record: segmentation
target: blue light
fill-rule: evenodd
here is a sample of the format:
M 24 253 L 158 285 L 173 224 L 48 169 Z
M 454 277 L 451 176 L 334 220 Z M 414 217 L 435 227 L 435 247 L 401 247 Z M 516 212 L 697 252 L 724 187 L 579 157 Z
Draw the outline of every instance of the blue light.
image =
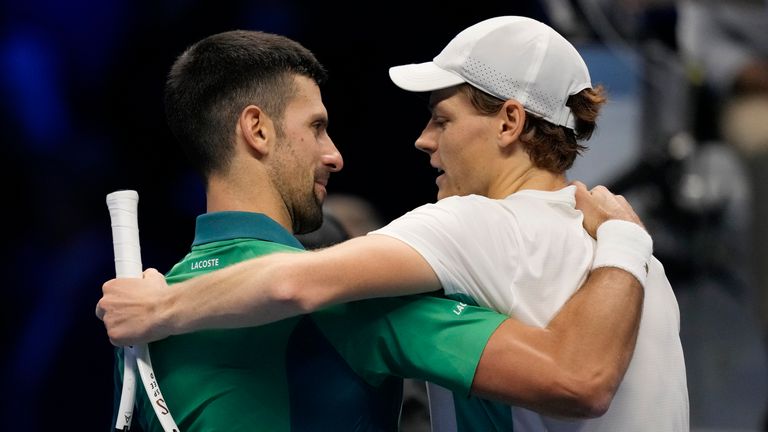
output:
M 10 105 L 9 114 L 17 116 L 16 120 L 22 131 L 24 142 L 16 144 L 26 145 L 33 151 L 47 153 L 53 151 L 61 142 L 59 138 L 67 134 L 69 127 L 69 117 L 64 106 L 59 79 L 61 72 L 53 49 L 46 44 L 43 38 L 30 31 L 18 30 L 0 42 L 0 83 L 8 100 L 4 102 Z

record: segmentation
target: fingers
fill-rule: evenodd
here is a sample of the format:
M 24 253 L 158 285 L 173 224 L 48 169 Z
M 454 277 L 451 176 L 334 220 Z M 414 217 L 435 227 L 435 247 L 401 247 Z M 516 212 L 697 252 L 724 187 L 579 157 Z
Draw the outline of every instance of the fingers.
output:
M 600 198 L 601 199 L 606 200 L 613 196 L 614 196 L 606 187 L 602 185 L 597 185 L 599 186 L 596 186 L 590 190 L 590 195 L 596 198 Z
M 102 297 L 98 302 L 96 306 L 95 313 L 98 319 L 104 322 L 104 317 L 107 312 L 107 296 L 118 288 L 115 287 L 117 279 L 113 278 L 106 282 L 102 286 Z M 142 272 L 142 279 L 151 279 L 164 278 L 164 276 L 154 268 L 148 268 Z
M 575 196 L 577 202 L 585 200 L 589 197 L 590 193 L 587 189 L 586 185 L 583 182 L 575 181 L 570 184 L 576 187 Z
M 105 302 L 106 304 L 105 295 L 110 291 L 112 283 L 114 283 L 115 279 L 111 279 L 102 285 L 102 294 L 103 294 L 101 298 L 98 302 L 96 306 L 95 313 L 98 319 L 104 322 L 104 317 L 106 313 L 106 307 Z
M 594 205 L 600 208 L 600 213 L 604 213 L 605 220 L 614 219 L 629 221 L 643 226 L 641 221 L 630 204 L 623 195 L 618 194 L 614 194 L 606 187 L 602 185 L 598 185 L 591 189 L 589 194 L 592 201 L 590 205 Z
M 602 185 L 598 185 L 589 190 L 584 184 L 578 181 L 574 181 L 570 183 L 576 187 L 575 195 L 576 203 L 576 208 L 581 211 L 584 217 L 583 222 L 583 226 L 592 237 L 596 237 L 596 229 L 604 222 L 611 219 L 623 220 L 639 224 L 640 226 L 644 226 L 628 201 L 621 195 L 615 195 L 606 187 Z
M 113 345 L 120 346 L 154 341 L 167 336 L 167 333 L 162 333 L 158 328 L 162 326 L 162 311 L 166 309 L 159 305 L 168 294 L 167 284 L 163 275 L 154 268 L 149 268 L 142 272 L 142 278 L 114 278 L 102 284 L 102 297 L 97 303 L 95 310 L 96 317 L 101 320 Z
M 576 180 L 570 183 L 570 185 L 572 185 L 576 186 L 577 190 L 586 191 L 586 185 L 580 181 Z

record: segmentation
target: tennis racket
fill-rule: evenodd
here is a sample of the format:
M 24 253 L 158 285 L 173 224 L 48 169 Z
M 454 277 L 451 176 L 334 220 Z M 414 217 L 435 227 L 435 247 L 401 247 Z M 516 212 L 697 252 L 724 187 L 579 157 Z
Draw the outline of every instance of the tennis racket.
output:
M 154 374 L 148 349 L 146 344 L 124 347 L 124 363 L 123 384 L 118 414 L 115 426 L 116 431 L 129 431 L 131 424 L 135 400 L 136 386 L 136 369 L 138 369 L 140 377 L 152 406 L 161 425 L 166 432 L 178 432 L 179 428 L 175 423 L 165 402 Z M 137 215 L 138 197 L 138 192 L 131 190 L 120 190 L 107 195 L 106 200 L 111 220 L 116 278 L 142 278 L 142 269 Z

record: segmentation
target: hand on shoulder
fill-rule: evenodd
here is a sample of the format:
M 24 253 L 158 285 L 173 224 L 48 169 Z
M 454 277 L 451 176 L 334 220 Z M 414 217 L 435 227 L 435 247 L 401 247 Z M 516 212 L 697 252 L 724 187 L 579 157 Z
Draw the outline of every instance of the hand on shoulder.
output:
M 614 194 L 604 186 L 600 185 L 588 190 L 584 183 L 577 181 L 570 183 L 576 187 L 575 197 L 576 199 L 576 208 L 584 214 L 583 226 L 593 238 L 596 238 L 596 233 L 598 228 L 603 222 L 614 219 L 628 221 L 639 225 L 644 228 L 644 226 L 642 222 L 631 206 L 623 196 Z

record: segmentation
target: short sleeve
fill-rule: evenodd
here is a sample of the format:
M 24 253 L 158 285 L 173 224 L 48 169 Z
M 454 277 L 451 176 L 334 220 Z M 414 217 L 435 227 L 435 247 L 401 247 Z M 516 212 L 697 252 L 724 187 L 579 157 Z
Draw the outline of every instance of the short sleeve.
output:
M 376 386 L 389 376 L 420 379 L 433 382 L 461 394 L 468 395 L 471 387 L 477 365 L 490 336 L 507 317 L 493 311 L 447 299 L 424 295 L 406 297 L 371 299 L 336 306 L 314 313 L 312 317 L 320 330 L 355 372 L 370 384 Z
M 477 196 L 448 197 L 435 204 L 427 204 L 407 213 L 380 229 L 372 232 L 367 235 L 384 235 L 395 238 L 407 244 L 419 253 L 435 272 L 446 295 L 451 296 L 458 294 L 470 296 L 477 304 L 506 313 L 511 312 L 511 305 L 515 304 L 515 293 L 509 281 L 510 275 L 515 275 L 521 258 L 518 243 L 518 230 L 515 214 L 504 208 L 499 201 Z

